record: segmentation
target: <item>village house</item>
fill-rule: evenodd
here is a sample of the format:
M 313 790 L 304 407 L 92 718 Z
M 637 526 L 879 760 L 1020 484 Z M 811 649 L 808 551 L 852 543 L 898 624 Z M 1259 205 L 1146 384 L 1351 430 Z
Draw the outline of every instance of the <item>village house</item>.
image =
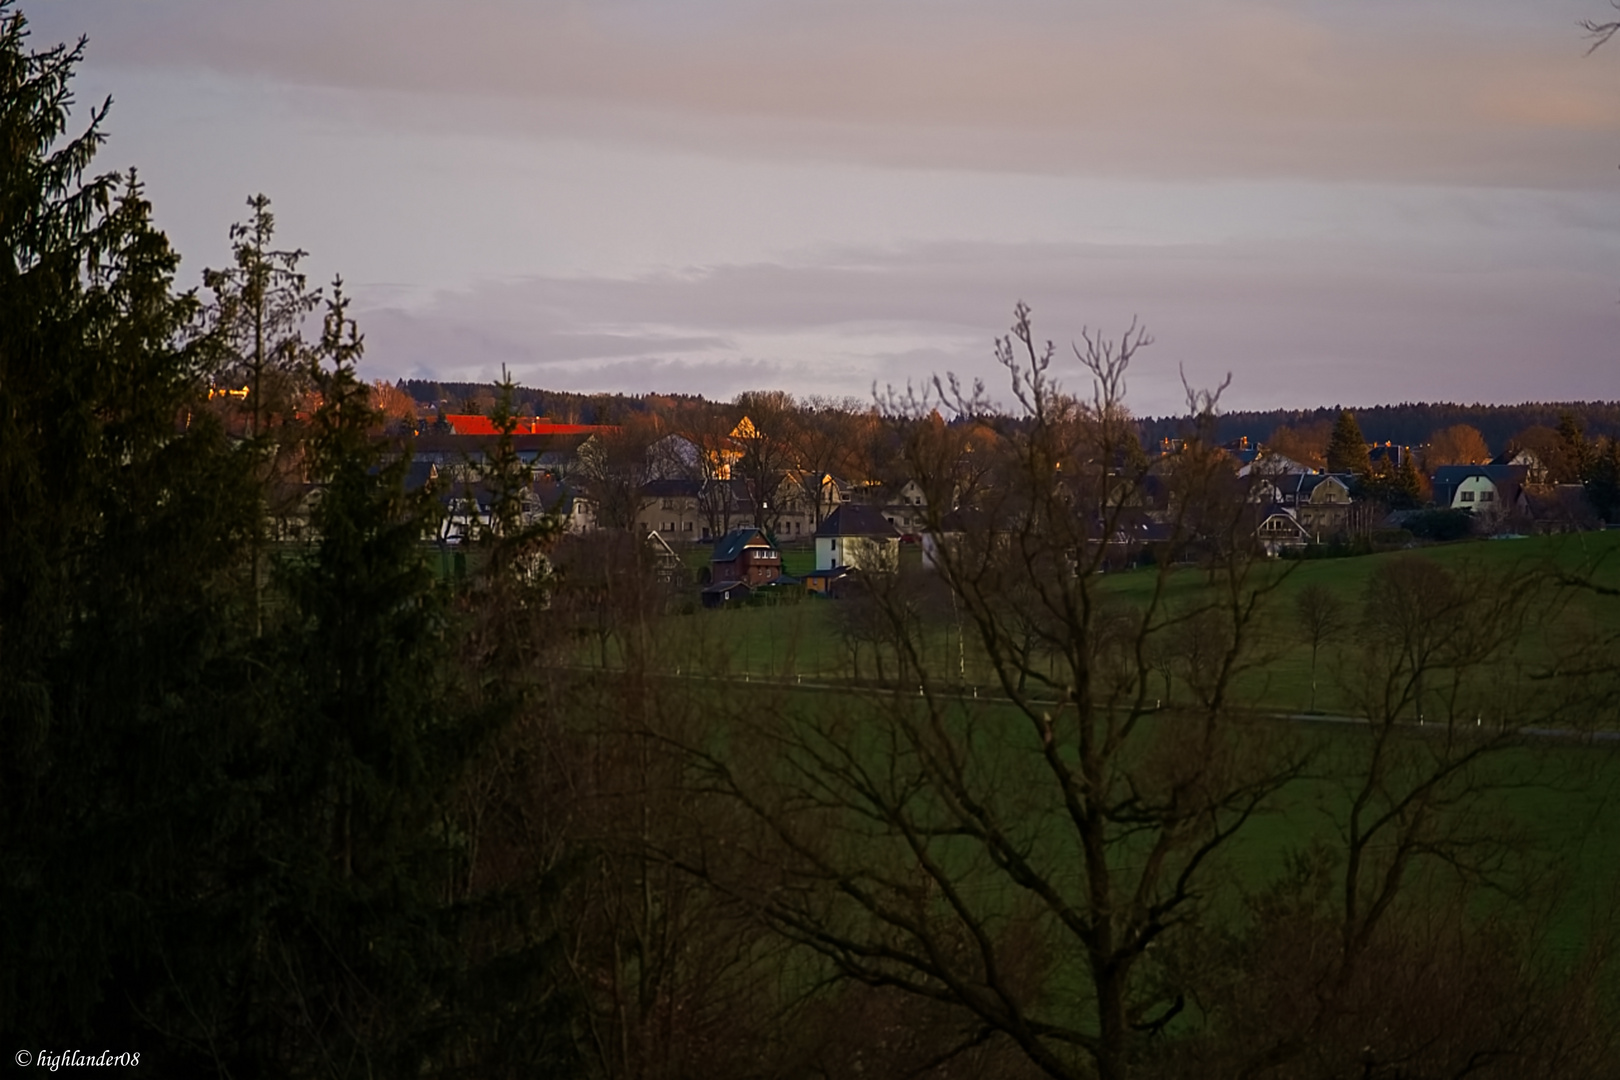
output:
M 877 507 L 846 504 L 831 512 L 816 534 L 816 570 L 830 570 L 842 567 L 871 572 L 889 572 L 898 568 L 900 533 Z
M 711 538 L 709 519 L 701 499 L 705 483 L 697 480 L 672 478 L 648 481 L 640 490 L 640 506 L 637 518 L 638 530 L 645 534 L 657 531 L 665 540 L 691 541 Z
M 732 530 L 716 542 L 710 565 L 710 584 L 703 589 L 701 596 L 704 607 L 717 607 L 745 599 L 755 590 L 781 579 L 781 556 L 762 529 L 749 526 Z
M 710 578 L 713 583 L 742 582 L 752 587 L 766 584 L 781 577 L 781 556 L 763 530 L 752 526 L 732 530 L 716 542 L 710 565 Z
M 1351 530 L 1353 501 L 1349 477 L 1331 473 L 1286 473 L 1267 477 L 1276 492 L 1276 501 L 1280 506 L 1289 510 L 1294 520 L 1316 542 Z
M 1478 517 L 1496 519 L 1523 512 L 1528 507 L 1524 490 L 1528 471 L 1523 465 L 1454 465 L 1438 467 L 1431 479 L 1435 505 L 1441 508 L 1466 510 Z
M 1269 556 L 1276 557 L 1284 550 L 1302 548 L 1316 541 L 1317 537 L 1302 523 L 1292 507 L 1280 505 L 1273 505 L 1261 510 L 1255 532 L 1256 540 L 1263 551 Z

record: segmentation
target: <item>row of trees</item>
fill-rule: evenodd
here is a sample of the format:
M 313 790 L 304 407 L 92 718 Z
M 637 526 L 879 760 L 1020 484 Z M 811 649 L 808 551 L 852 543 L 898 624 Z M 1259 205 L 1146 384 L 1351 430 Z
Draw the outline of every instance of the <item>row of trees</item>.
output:
M 1471 427 L 1480 433 L 1485 443 L 1500 450 L 1527 429 L 1538 427 L 1556 430 L 1563 415 L 1567 413 L 1593 438 L 1620 434 L 1620 405 L 1615 402 L 1592 401 L 1503 405 L 1471 405 L 1452 403 L 1413 403 L 1352 408 L 1364 432 L 1375 441 L 1417 446 L 1429 440 L 1434 433 L 1460 426 Z M 1217 418 L 1213 437 L 1224 442 L 1246 435 L 1253 437 L 1285 428 L 1317 433 L 1323 443 L 1344 407 L 1333 406 L 1308 409 L 1254 411 L 1233 409 Z M 1181 419 L 1173 416 L 1142 418 L 1144 440 L 1151 445 L 1179 431 Z

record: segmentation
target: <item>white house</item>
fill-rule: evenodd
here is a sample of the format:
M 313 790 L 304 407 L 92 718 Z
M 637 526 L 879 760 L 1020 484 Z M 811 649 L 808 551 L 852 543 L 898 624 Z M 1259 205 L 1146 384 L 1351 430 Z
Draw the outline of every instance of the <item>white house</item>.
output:
M 816 531 L 816 567 L 818 571 L 845 568 L 882 572 L 895 570 L 898 566 L 900 534 L 877 507 L 845 504 L 834 510 Z
M 1499 517 L 1522 510 L 1527 505 L 1523 489 L 1528 470 L 1524 466 L 1506 465 L 1457 465 L 1442 467 L 1436 470 L 1432 479 L 1435 504 L 1443 508 L 1465 510 L 1481 517 Z

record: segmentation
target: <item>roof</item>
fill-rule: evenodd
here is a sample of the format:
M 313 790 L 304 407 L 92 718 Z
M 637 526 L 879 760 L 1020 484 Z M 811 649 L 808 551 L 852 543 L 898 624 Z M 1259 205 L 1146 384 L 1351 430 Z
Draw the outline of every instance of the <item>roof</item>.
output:
M 703 485 L 701 480 L 680 478 L 650 480 L 642 486 L 641 493 L 644 497 L 663 498 L 685 497 L 696 498 L 701 492 Z
M 901 534 L 883 515 L 878 508 L 872 506 L 844 504 L 832 511 L 816 531 L 816 536 L 898 538 Z
M 418 459 L 448 460 L 483 457 L 495 450 L 499 440 L 498 434 L 464 435 L 436 433 L 418 436 L 412 444 L 413 455 Z M 589 436 L 585 434 L 550 433 L 533 434 L 519 434 L 512 436 L 513 448 L 521 457 L 559 453 L 569 457 Z
M 1271 504 L 1260 511 L 1256 525 L 1256 531 L 1262 528 L 1269 522 L 1280 519 L 1287 521 L 1298 535 L 1309 538 L 1310 532 L 1301 524 L 1292 508 L 1287 507 L 1276 504 Z
M 1486 478 L 1497 484 L 1510 483 L 1522 483 L 1527 474 L 1527 469 L 1520 465 L 1451 465 L 1438 467 L 1431 478 L 1434 484 L 1455 485 L 1465 479 L 1478 476 Z
M 618 427 L 606 425 L 560 424 L 537 418 L 518 419 L 513 434 L 526 435 L 587 435 L 602 431 L 617 431 Z M 501 433 L 489 417 L 476 414 L 445 414 L 442 419 L 451 426 L 454 435 L 497 435 Z
M 820 569 L 808 572 L 801 576 L 803 580 L 818 579 L 825 579 L 830 580 L 848 576 L 856 572 L 854 568 L 847 566 L 841 566 L 828 569 Z
M 1348 477 L 1341 474 L 1321 473 L 1287 473 L 1271 475 L 1266 478 L 1282 495 L 1305 496 L 1313 493 L 1316 488 L 1330 479 L 1335 481 L 1348 491 L 1351 486 Z
M 770 547 L 770 542 L 760 528 L 751 526 L 731 530 L 716 542 L 711 560 L 713 562 L 731 562 L 738 558 L 747 547 L 757 538 L 762 546 Z
M 404 483 L 408 491 L 417 491 L 427 486 L 438 479 L 438 472 L 435 462 L 413 459 L 407 467 Z
M 1507 449 L 1490 461 L 1491 466 L 1504 466 L 1515 465 L 1530 468 L 1539 468 L 1542 464 L 1540 457 L 1535 451 L 1529 448 Z

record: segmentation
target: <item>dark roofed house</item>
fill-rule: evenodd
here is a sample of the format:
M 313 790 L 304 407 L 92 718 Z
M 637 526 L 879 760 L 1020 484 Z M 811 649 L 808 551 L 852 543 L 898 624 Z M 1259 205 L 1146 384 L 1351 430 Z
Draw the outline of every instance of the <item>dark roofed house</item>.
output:
M 892 571 L 898 568 L 900 533 L 878 507 L 845 503 L 828 515 L 816 532 L 816 570 L 828 570 L 845 567 L 874 572 Z
M 1347 531 L 1350 523 L 1353 502 L 1350 477 L 1341 474 L 1316 473 L 1312 474 L 1287 474 L 1273 477 L 1272 482 L 1277 494 L 1277 503 L 1289 510 L 1293 518 L 1314 539 Z
M 1522 512 L 1527 504 L 1524 491 L 1528 471 L 1524 466 L 1508 465 L 1455 465 L 1438 467 L 1432 477 L 1435 504 L 1439 507 L 1466 510 L 1478 516 L 1499 517 Z
M 711 581 L 717 585 L 729 582 L 741 582 L 754 587 L 773 581 L 781 575 L 781 556 L 763 530 L 752 526 L 732 530 L 716 542 L 711 561 Z

